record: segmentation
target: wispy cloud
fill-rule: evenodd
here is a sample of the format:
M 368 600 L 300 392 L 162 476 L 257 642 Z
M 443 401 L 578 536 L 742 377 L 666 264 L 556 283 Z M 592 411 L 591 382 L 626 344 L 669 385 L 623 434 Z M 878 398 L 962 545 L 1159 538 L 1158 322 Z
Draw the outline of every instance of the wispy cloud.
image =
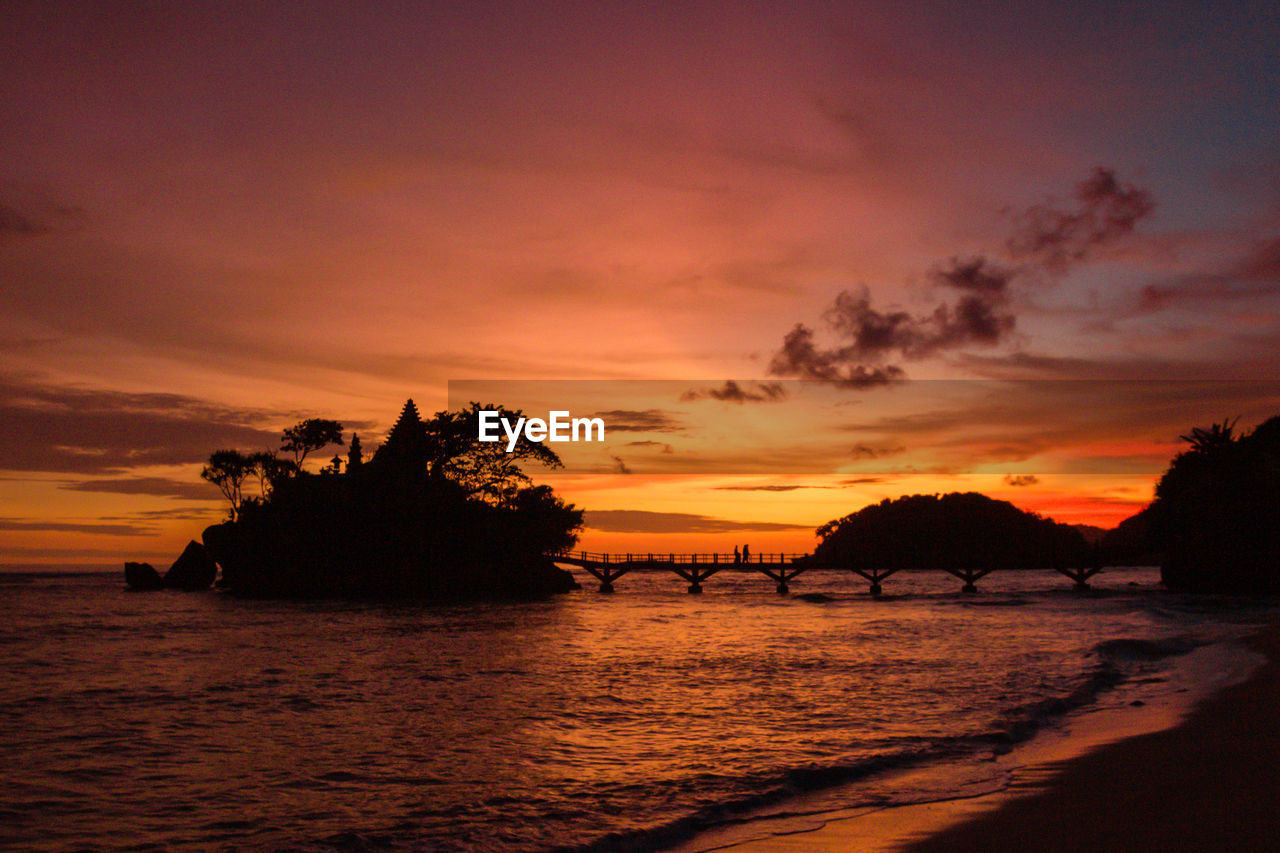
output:
M 289 421 L 278 412 L 231 407 L 188 396 L 165 393 L 136 393 L 47 385 L 26 377 L 0 376 L 0 470 L 110 475 L 146 465 L 176 465 L 202 462 L 212 450 L 222 447 L 258 449 L 279 446 L 279 431 L 266 425 Z
M 742 522 L 689 513 L 633 510 L 588 510 L 585 515 L 585 525 L 594 530 L 610 532 L 643 533 L 715 533 L 737 531 L 774 532 L 812 529 L 810 525 L 791 524 L 778 522 Z
M 742 404 L 746 403 L 777 402 L 787 399 L 787 391 L 780 382 L 750 383 L 745 386 L 733 380 L 726 380 L 721 387 L 707 387 L 685 391 L 680 398 L 681 403 L 706 399 Z
M 140 536 L 153 534 L 154 530 L 133 524 L 123 524 L 92 522 L 69 522 L 0 518 L 0 530 L 7 531 L 42 532 L 79 533 L 119 536 Z
M 681 424 L 669 413 L 659 409 L 633 410 L 616 409 L 595 412 L 593 417 L 604 418 L 608 432 L 675 432 L 681 428 Z
M 200 480 L 184 481 L 161 477 L 130 477 L 120 478 L 87 480 L 60 485 L 60 488 L 73 491 L 158 496 L 177 499 L 218 501 L 222 499 L 217 489 L 211 484 Z

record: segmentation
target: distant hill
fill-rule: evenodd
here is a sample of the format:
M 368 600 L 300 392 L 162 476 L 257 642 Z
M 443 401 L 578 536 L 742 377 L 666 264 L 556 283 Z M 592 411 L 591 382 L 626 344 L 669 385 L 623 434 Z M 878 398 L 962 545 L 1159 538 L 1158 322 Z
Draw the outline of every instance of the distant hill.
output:
M 817 532 L 821 540 L 814 554 L 815 559 L 869 570 L 911 568 L 982 568 L 1015 569 L 1082 566 L 1094 558 L 1087 540 L 1080 530 L 1020 509 L 1008 502 L 971 492 L 940 495 L 914 495 L 883 501 L 821 526 Z
M 1070 527 L 1078 531 L 1084 537 L 1085 541 L 1092 545 L 1099 544 L 1110 531 L 1104 528 L 1092 525 L 1082 524 L 1071 524 Z

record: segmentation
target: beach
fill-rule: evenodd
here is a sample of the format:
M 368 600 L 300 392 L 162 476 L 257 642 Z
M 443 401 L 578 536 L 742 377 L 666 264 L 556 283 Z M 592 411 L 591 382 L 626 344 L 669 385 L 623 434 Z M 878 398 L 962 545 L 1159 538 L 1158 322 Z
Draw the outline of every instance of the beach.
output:
M 881 810 L 856 809 L 796 823 L 792 828 L 779 822 L 768 836 L 718 845 L 703 837 L 696 850 L 731 849 L 738 853 L 767 853 L 900 851 L 904 853 L 963 853 L 967 851 L 1040 851 L 1229 850 L 1233 851 L 1274 850 L 1280 833 L 1280 738 L 1273 715 L 1280 700 L 1280 624 L 1272 624 L 1248 640 L 1248 646 L 1267 659 L 1247 678 L 1206 697 L 1175 725 L 1106 743 L 1064 760 L 1033 760 L 1018 769 L 1001 791 Z
M 1280 702 L 1280 626 L 1274 625 L 1255 637 L 1251 644 L 1268 658 L 1249 680 L 1227 688 L 1201 705 L 1189 718 L 1176 727 L 1112 744 L 1065 763 L 1036 794 L 1009 799 L 995 810 L 957 824 L 909 846 L 910 853 L 1010 850 L 1063 851 L 1200 850 L 1274 850 L 1280 833 L 1280 737 L 1274 713 Z

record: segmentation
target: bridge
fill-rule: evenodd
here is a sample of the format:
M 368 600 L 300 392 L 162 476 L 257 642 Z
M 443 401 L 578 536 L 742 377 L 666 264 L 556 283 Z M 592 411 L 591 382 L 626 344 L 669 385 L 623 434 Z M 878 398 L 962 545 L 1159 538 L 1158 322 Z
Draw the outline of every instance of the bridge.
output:
M 744 559 L 741 554 L 701 553 L 625 553 L 597 553 L 582 551 L 564 551 L 551 556 L 555 562 L 581 567 L 598 580 L 600 593 L 615 592 L 614 582 L 629 572 L 638 570 L 671 571 L 688 582 L 688 593 L 697 594 L 703 592 L 703 583 L 719 572 L 731 571 L 763 574 L 775 582 L 778 594 L 788 594 L 791 581 L 805 571 L 818 570 L 848 571 L 868 581 L 870 595 L 878 596 L 883 593 L 883 582 L 900 568 L 870 569 L 830 562 L 818 562 L 810 553 L 752 553 Z M 976 582 L 996 569 L 992 566 L 975 566 L 961 568 L 943 567 L 936 569 L 950 574 L 963 582 L 962 593 L 977 593 Z M 1076 589 L 1088 589 L 1088 581 L 1102 570 L 1100 563 L 1090 566 L 1052 567 L 1058 572 L 1074 581 Z

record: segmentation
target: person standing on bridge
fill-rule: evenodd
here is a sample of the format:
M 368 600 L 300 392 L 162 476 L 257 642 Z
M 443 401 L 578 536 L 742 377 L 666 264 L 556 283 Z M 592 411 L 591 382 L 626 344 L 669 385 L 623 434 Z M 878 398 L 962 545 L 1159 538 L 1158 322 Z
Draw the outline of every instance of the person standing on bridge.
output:
M 735 546 L 734 551 L 734 558 L 733 563 L 737 564 L 741 563 L 741 555 L 737 546 Z
M 742 548 L 741 556 L 744 563 L 749 562 L 750 557 L 749 546 L 744 544 Z

